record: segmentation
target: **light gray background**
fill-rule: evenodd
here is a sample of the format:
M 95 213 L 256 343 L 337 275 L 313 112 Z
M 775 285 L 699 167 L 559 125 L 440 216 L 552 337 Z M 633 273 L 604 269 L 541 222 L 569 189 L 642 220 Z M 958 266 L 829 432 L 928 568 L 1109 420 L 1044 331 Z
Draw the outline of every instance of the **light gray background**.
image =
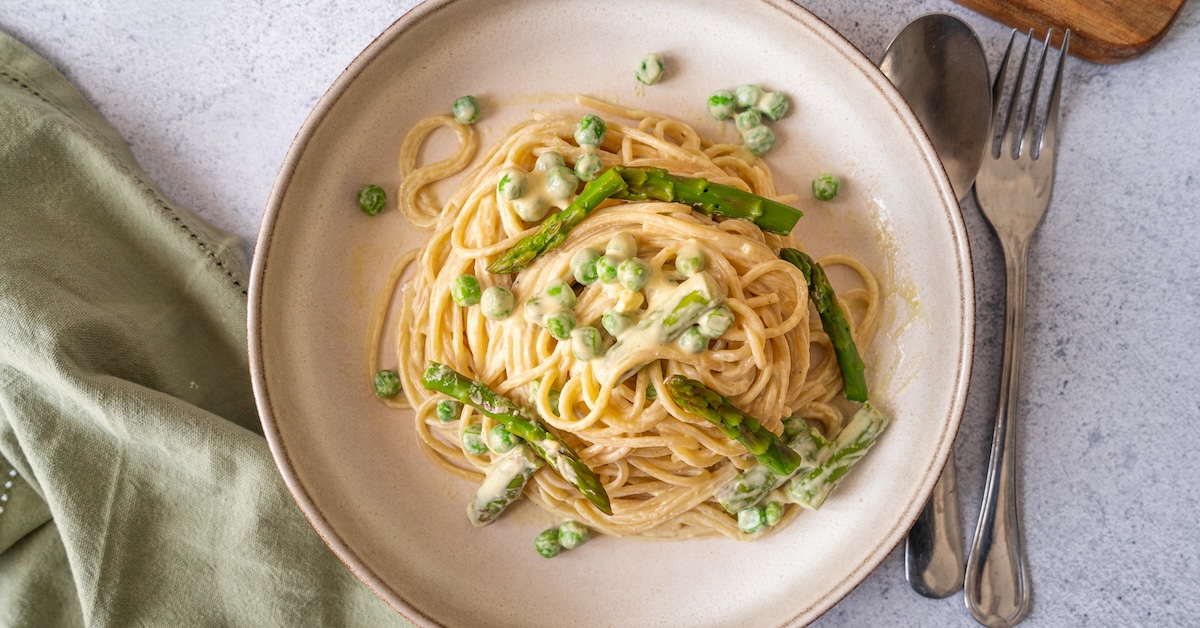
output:
M 1200 534 L 1197 524 L 1200 471 L 1200 383 L 1195 356 L 1200 348 L 1200 252 L 1200 11 L 1192 2 L 1160 45 L 1140 59 L 1111 67 L 1071 60 L 1064 94 L 1061 151 L 1052 205 L 1031 249 L 1019 456 L 1023 489 L 1023 516 L 1036 603 L 1027 626 L 1197 625 L 1200 620 Z M 71 79 L 128 140 L 141 163 L 171 199 L 253 243 L 273 179 L 294 135 L 315 102 L 355 55 L 414 3 L 410 1 L 128 1 L 0 0 L 0 26 L 48 58 Z M 957 461 L 969 544 L 981 494 L 998 386 L 1005 274 L 998 246 L 972 199 L 963 203 L 976 271 L 978 342 L 967 410 L 957 442 Z M 941 626 L 973 624 L 960 595 L 934 602 L 914 594 L 903 579 L 902 552 L 896 551 L 863 584 L 817 623 L 823 626 Z M 1008 29 L 947 1 L 812 0 L 803 3 L 876 61 L 903 23 L 925 12 L 959 14 L 979 33 L 994 69 L 1007 42 Z

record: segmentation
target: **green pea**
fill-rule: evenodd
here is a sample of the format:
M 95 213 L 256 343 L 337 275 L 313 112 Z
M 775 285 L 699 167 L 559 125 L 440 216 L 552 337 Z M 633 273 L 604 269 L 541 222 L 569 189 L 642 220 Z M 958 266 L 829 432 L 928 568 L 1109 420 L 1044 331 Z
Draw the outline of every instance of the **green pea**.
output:
M 591 326 L 583 326 L 575 329 L 571 334 L 572 351 L 577 359 L 586 361 L 598 358 L 602 352 L 602 342 L 599 330 Z
M 806 420 L 799 415 L 793 415 L 782 420 L 784 429 L 780 439 L 789 442 L 801 433 L 809 431 L 809 426 Z
M 535 170 L 542 172 L 548 172 L 554 168 L 565 165 L 565 161 L 560 153 L 553 151 L 547 151 L 539 155 L 535 163 Z
M 551 389 L 548 395 L 548 400 L 550 403 L 551 408 L 555 415 L 559 415 L 559 402 L 561 394 L 561 390 Z M 530 389 L 531 403 L 536 404 L 536 399 L 538 398 L 540 383 L 537 379 L 530 383 Z
M 758 111 L 754 109 L 748 109 L 737 114 L 735 118 L 735 124 L 739 132 L 745 135 L 749 130 L 762 125 L 762 114 Z
M 485 317 L 491 320 L 502 320 L 511 315 L 514 305 L 514 294 L 507 288 L 497 285 L 488 287 L 483 293 L 480 303 L 481 311 Z
M 812 184 L 813 195 L 818 199 L 824 201 L 832 200 L 838 193 L 840 185 L 840 181 L 837 176 L 830 174 L 822 174 L 814 178 Z
M 551 316 L 546 319 L 546 327 L 550 332 L 553 337 L 561 341 L 569 339 L 572 331 L 574 330 L 576 322 L 574 314 L 568 311 L 559 313 Z
M 574 138 L 579 146 L 590 146 L 597 147 L 601 145 L 607 133 L 607 126 L 604 120 L 597 116 L 592 114 L 588 114 L 581 119 L 574 134 Z
M 597 262 L 600 258 L 600 254 L 592 248 L 586 248 L 578 251 L 573 257 L 571 263 L 572 273 L 576 281 L 583 285 L 590 285 L 596 282 L 599 278 L 597 268 Z
M 651 268 L 649 264 L 640 258 L 632 257 L 622 262 L 618 269 L 618 278 L 622 286 L 631 291 L 639 291 L 645 287 L 649 282 L 651 274 Z
M 651 382 L 651 384 L 647 386 L 645 393 L 645 398 L 647 402 L 652 402 L 658 398 L 658 392 L 655 386 Z
M 562 523 L 558 530 L 558 538 L 559 542 L 563 548 L 568 550 L 576 548 L 587 542 L 590 538 L 590 531 L 586 526 L 571 520 Z
M 488 442 L 491 449 L 497 453 L 505 453 L 513 449 L 517 445 L 517 440 L 505 426 L 501 424 L 496 424 L 488 433 Z
M 783 505 L 778 502 L 769 502 L 764 509 L 764 517 L 765 523 L 768 527 L 772 527 L 778 524 L 782 517 L 783 513 Z
M 480 114 L 478 103 L 474 97 L 470 95 L 466 95 L 455 100 L 452 106 L 452 114 L 456 121 L 462 124 L 473 124 L 478 121 Z
M 467 426 L 464 430 L 461 441 L 464 450 L 474 455 L 482 455 L 487 453 L 488 449 L 482 436 L 482 424 L 475 423 Z
M 750 534 L 756 533 L 762 530 L 766 527 L 766 518 L 764 508 L 760 506 L 753 506 L 745 509 L 738 512 L 738 526 L 741 531 Z
M 624 231 L 613 236 L 609 241 L 606 247 L 606 254 L 622 260 L 636 256 L 638 248 L 636 238 L 631 234 Z
M 497 191 L 501 198 L 508 200 L 514 200 L 524 195 L 527 189 L 527 175 L 523 171 L 513 168 L 509 168 L 501 171 L 497 187 Z
M 514 210 L 523 221 L 530 222 L 537 222 L 543 219 L 549 211 L 550 207 L 548 203 L 540 196 L 525 196 L 512 201 L 512 205 Z
M 575 293 L 570 285 L 560 280 L 556 280 L 547 286 L 544 292 L 551 301 L 560 305 L 564 308 L 569 309 L 574 308 L 577 302 L 577 298 Z
M 697 354 L 701 353 L 706 349 L 709 340 L 695 325 L 686 329 L 679 338 L 678 342 L 681 348 L 688 353 Z
M 358 204 L 362 212 L 369 216 L 373 216 L 377 215 L 383 211 L 386 205 L 386 193 L 379 185 L 369 184 L 360 189 L 357 195 Z
M 601 159 L 596 155 L 592 153 L 585 153 L 576 160 L 574 171 L 575 175 L 581 180 L 586 182 L 594 180 L 599 172 L 603 167 Z
M 758 85 L 742 85 L 736 89 L 735 93 L 736 103 L 739 108 L 751 108 L 755 107 L 761 98 L 762 91 Z
M 759 126 L 749 129 L 743 136 L 746 147 L 755 155 L 762 155 L 769 151 L 773 148 L 776 139 L 773 131 L 768 127 L 764 125 Z
M 614 337 L 619 335 L 631 327 L 633 323 L 632 318 L 628 315 L 617 311 L 609 310 L 602 315 L 601 323 L 605 330 Z
M 524 313 L 527 320 L 539 325 L 543 325 L 546 314 L 546 305 L 540 297 L 532 297 L 526 301 L 524 308 Z
M 727 331 L 734 321 L 734 317 L 732 311 L 723 304 L 701 315 L 697 322 L 697 326 L 700 332 L 707 338 L 718 338 Z
M 769 92 L 762 95 L 755 107 L 765 116 L 773 121 L 779 121 L 786 113 L 789 106 L 789 101 L 783 94 L 775 92 Z
M 381 370 L 375 376 L 373 382 L 374 390 L 378 397 L 383 398 L 393 398 L 401 392 L 401 385 L 399 377 L 397 373 L 391 370 Z
M 711 95 L 706 104 L 708 112 L 717 120 L 726 120 L 733 116 L 735 112 L 736 102 L 734 94 L 728 90 L 719 90 Z
M 452 280 L 450 289 L 452 300 L 458 305 L 462 307 L 466 307 L 475 305 L 479 303 L 481 298 L 481 288 L 479 283 L 475 276 L 470 274 L 463 274 Z
M 553 198 L 560 199 L 567 199 L 574 195 L 579 184 L 579 180 L 571 169 L 564 165 L 552 168 L 547 174 L 546 183 L 546 190 Z
M 459 418 L 463 407 L 462 403 L 456 400 L 446 399 L 438 401 L 436 405 L 436 415 L 439 421 L 444 423 L 451 422 Z
M 617 281 L 618 277 L 618 268 L 622 260 L 611 255 L 606 254 L 597 260 L 596 265 L 599 280 L 604 283 L 613 283 Z
M 549 528 L 538 535 L 535 539 L 535 547 L 539 555 L 548 558 L 552 558 L 558 555 L 562 551 L 563 547 L 559 539 L 559 532 L 558 528 Z
M 665 70 L 665 64 L 663 59 L 658 53 L 652 53 L 645 56 L 640 60 L 634 77 L 641 83 L 648 86 L 658 83 L 661 79 Z
M 702 253 L 695 255 L 687 255 L 676 258 L 675 263 L 676 270 L 685 277 L 690 277 L 695 274 L 704 270 L 707 265 L 707 261 L 706 256 Z

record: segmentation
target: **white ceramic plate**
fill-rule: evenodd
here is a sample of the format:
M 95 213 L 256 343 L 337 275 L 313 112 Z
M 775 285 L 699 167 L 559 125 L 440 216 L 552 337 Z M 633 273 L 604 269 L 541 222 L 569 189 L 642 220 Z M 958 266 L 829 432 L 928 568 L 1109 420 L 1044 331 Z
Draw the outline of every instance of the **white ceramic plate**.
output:
M 936 156 L 911 112 L 873 64 L 824 23 L 789 2 L 704 0 L 564 2 L 460 0 L 425 3 L 398 21 L 360 55 L 318 103 L 289 151 L 269 201 L 255 256 L 250 296 L 250 351 L 255 390 L 267 437 L 286 483 L 321 536 L 356 574 L 392 606 L 415 623 L 461 626 L 665 625 L 710 626 L 799 624 L 814 620 L 863 580 L 900 541 L 930 492 L 958 427 L 968 382 L 973 330 L 973 298 L 968 247 L 960 212 Z M 367 181 L 395 190 L 397 149 L 406 130 L 423 116 L 446 111 L 455 97 L 472 92 L 483 104 L 483 146 L 521 117 L 570 104 L 560 94 L 583 93 L 680 116 L 708 134 L 735 134 L 707 117 L 703 105 L 710 92 L 748 82 L 789 94 L 792 111 L 774 127 L 781 140 L 769 157 L 782 190 L 804 192 L 815 173 L 840 173 L 844 190 L 832 204 L 810 204 L 797 230 L 803 246 L 818 255 L 835 251 L 853 252 L 877 270 L 887 293 L 882 328 L 867 355 L 873 398 L 894 420 L 876 448 L 817 513 L 806 513 L 788 529 L 754 544 L 718 539 L 665 543 L 603 538 L 549 561 L 534 553 L 531 539 L 551 521 L 526 503 L 483 531 L 472 528 L 462 510 L 474 487 L 439 473 L 418 449 L 408 415 L 389 410 L 372 397 L 364 364 L 367 313 L 395 259 L 423 239 L 393 208 L 372 219 L 358 212 L 353 195 Z M 666 56 L 667 79 L 639 94 L 632 75 L 635 63 L 652 50 Z

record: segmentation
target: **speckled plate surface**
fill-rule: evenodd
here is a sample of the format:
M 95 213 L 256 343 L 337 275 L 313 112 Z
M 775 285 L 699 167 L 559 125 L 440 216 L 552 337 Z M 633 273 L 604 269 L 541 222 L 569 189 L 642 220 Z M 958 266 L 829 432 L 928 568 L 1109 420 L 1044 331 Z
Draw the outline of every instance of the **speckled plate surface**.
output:
M 461 626 L 666 625 L 707 626 L 802 624 L 817 618 L 862 581 L 902 539 L 932 488 L 958 427 L 969 377 L 974 317 L 970 259 L 962 218 L 940 164 L 913 115 L 871 62 L 820 20 L 791 3 L 771 1 L 670 0 L 651 4 L 629 0 L 567 4 L 545 0 L 504 1 L 429 1 L 403 17 L 364 51 L 319 101 L 292 145 L 271 195 L 255 254 L 250 297 L 250 353 L 255 392 L 271 449 L 289 488 L 315 528 L 351 570 L 399 612 L 417 624 Z M 438 472 L 417 448 L 409 414 L 389 410 L 372 397 L 365 368 L 367 315 L 395 259 L 425 238 L 393 209 L 371 219 L 357 210 L 353 194 L 367 181 L 395 190 L 397 150 L 404 134 L 419 118 L 444 111 L 457 95 L 475 93 L 485 112 L 479 127 L 485 147 L 514 122 L 535 112 L 575 107 L 564 94 L 581 93 L 682 117 L 710 135 L 733 138 L 737 132 L 708 118 L 703 105 L 710 92 L 752 82 L 789 95 L 793 107 L 774 128 L 780 140 L 769 158 L 781 190 L 804 192 L 815 173 L 841 174 L 844 190 L 832 204 L 809 203 L 796 234 L 812 253 L 852 252 L 876 270 L 885 293 L 881 329 L 866 355 L 873 400 L 894 419 L 878 445 L 818 513 L 805 513 L 790 528 L 753 544 L 720 539 L 660 543 L 604 538 L 548 561 L 534 553 L 531 539 L 551 521 L 528 504 L 520 504 L 491 528 L 473 529 L 463 511 L 473 487 Z M 663 83 L 637 91 L 632 69 L 642 54 L 661 52 L 670 67 Z

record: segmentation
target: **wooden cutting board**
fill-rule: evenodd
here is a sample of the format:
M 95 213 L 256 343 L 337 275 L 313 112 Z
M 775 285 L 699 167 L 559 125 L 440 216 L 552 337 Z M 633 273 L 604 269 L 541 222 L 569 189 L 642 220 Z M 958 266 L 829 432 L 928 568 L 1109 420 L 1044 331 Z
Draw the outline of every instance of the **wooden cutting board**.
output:
M 1069 28 L 1072 32 L 1069 54 L 1088 60 L 1103 63 L 1114 63 L 1132 59 L 1144 53 L 1160 41 L 1172 24 L 1186 0 L 956 0 L 959 4 L 1023 31 L 1033 29 L 1043 37 L 1047 28 L 1054 27 L 1058 33 L 1056 41 L 1060 39 L 1062 29 Z

